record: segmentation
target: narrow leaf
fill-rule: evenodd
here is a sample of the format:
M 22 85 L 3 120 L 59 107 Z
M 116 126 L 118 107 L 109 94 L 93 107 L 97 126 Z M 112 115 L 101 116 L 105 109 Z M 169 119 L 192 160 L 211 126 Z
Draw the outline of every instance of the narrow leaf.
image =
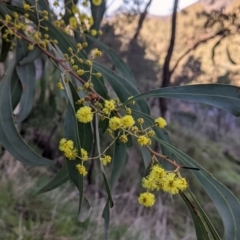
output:
M 80 222 L 84 222 L 88 219 L 90 215 L 91 207 L 87 198 L 86 197 L 85 195 L 82 202 L 82 205 L 81 210 L 79 214 L 78 219 Z
M 6 41 L 6 39 L 2 38 L 1 48 L 0 61 L 0 62 L 4 62 L 6 59 L 8 55 L 8 53 L 10 49 L 11 43 L 10 41 Z M 4 27 L 1 27 L 1 34 L 3 37 L 3 33 L 4 35 L 6 29 L 8 28 Z
M 94 67 L 97 71 L 101 72 L 103 76 L 109 83 L 114 90 L 121 102 L 125 102 L 129 97 L 134 96 L 139 93 L 135 86 L 127 80 L 119 75 L 115 73 L 106 67 L 100 64 L 95 62 Z M 142 100 L 141 100 L 135 103 L 135 105 L 131 105 L 131 108 L 147 114 L 149 114 L 149 108 L 146 102 Z M 131 102 L 130 100 L 129 103 Z
M 199 211 L 205 222 L 212 235 L 215 240 L 219 240 L 221 239 L 213 225 L 208 217 L 202 208 L 192 192 L 191 192 L 189 188 L 188 191 L 190 194 L 192 198 L 192 199 L 197 207 L 198 207 Z
M 106 204 L 103 211 L 102 217 L 104 218 L 104 222 L 105 236 L 105 240 L 108 240 L 108 233 L 110 218 L 110 207 L 109 200 L 107 200 Z
M 22 66 L 16 66 L 16 68 L 17 74 L 21 82 L 22 88 L 22 93 L 20 101 L 20 111 L 18 115 L 16 115 L 16 118 L 17 122 L 21 122 L 25 119 L 26 119 L 29 114 L 31 111 L 33 106 L 35 94 L 35 89 L 36 85 L 35 80 L 35 68 L 34 63 Z
M 191 214 L 195 229 L 196 233 L 197 240 L 210 240 L 209 236 L 208 235 L 208 231 L 205 227 L 203 220 L 198 210 L 190 201 L 184 193 L 180 193 L 180 195 L 184 201 L 190 213 Z
M 22 93 L 22 87 L 17 75 L 16 70 L 14 69 L 12 74 L 11 91 L 11 97 L 12 109 L 15 109 L 20 100 Z
M 0 85 L 0 141 L 3 146 L 17 159 L 22 162 L 29 165 L 39 166 L 43 166 L 52 164 L 54 162 L 40 156 L 31 149 L 25 142 L 21 137 L 17 130 L 15 126 L 13 117 L 12 113 L 11 90 L 11 81 L 14 81 L 12 78 L 13 70 L 15 66 L 15 61 L 13 60 L 8 69 Z M 19 81 L 17 78 L 15 81 Z
M 114 204 L 113 201 L 110 187 L 105 173 L 104 167 L 101 161 L 100 162 L 100 169 L 101 169 L 104 181 L 104 182 L 108 196 L 108 199 L 110 207 L 113 207 Z M 98 118 L 96 114 L 95 116 L 95 126 L 96 142 L 99 156 L 101 152 L 100 144 L 100 141 L 98 125 Z
M 49 183 L 38 191 L 37 190 L 37 194 L 38 194 L 53 190 L 54 189 L 65 183 L 65 182 L 69 180 L 69 177 L 68 172 L 65 164 L 60 170 Z
M 170 87 L 157 89 L 153 90 L 134 96 L 133 100 L 137 100 L 145 98 L 155 97 L 166 98 L 176 98 L 186 100 L 191 100 L 196 102 L 208 104 L 225 110 L 231 113 L 236 116 L 240 116 L 240 87 L 223 84 L 198 84 L 196 85 L 191 85 L 176 87 Z M 124 105 L 130 102 L 131 101 L 126 101 Z
M 20 101 L 20 111 L 18 115 L 16 116 L 17 122 L 22 122 L 29 114 L 30 113 L 33 106 L 35 93 L 35 88 L 36 84 L 35 80 L 35 66 L 33 62 L 23 66 L 18 65 L 21 60 L 27 56 L 28 52 L 28 47 L 26 42 L 21 40 L 17 40 L 16 51 L 16 70 L 17 74 L 22 86 L 22 93 Z
M 94 29 L 98 30 L 100 26 L 104 14 L 106 9 L 106 2 L 107 1 L 103 0 L 101 4 L 98 6 L 96 6 L 91 0 L 91 10 L 92 16 L 94 20 L 94 22 L 92 26 L 90 27 L 93 29 Z
M 101 164 L 101 168 L 103 176 L 104 182 L 108 196 L 109 205 L 111 208 L 115 205 L 114 204 L 111 191 L 106 175 L 102 165 Z
M 90 123 L 81 123 L 77 121 L 78 127 L 78 132 L 81 145 L 81 147 L 85 149 L 88 152 L 90 152 L 92 148 L 93 142 L 93 135 Z M 77 92 L 75 88 L 71 82 L 69 82 L 70 89 L 71 91 L 74 104 L 75 110 L 78 110 L 79 107 L 80 106 L 75 103 L 80 99 Z
M 32 63 L 42 54 L 42 51 L 37 47 L 33 47 L 35 48 L 31 51 L 28 51 L 27 56 L 22 59 L 19 63 L 20 65 L 24 65 Z
M 114 66 L 120 71 L 124 78 L 130 82 L 135 86 L 136 86 L 136 83 L 133 75 L 128 66 L 113 50 L 102 42 L 95 38 L 87 34 L 85 34 L 86 37 L 93 42 L 103 50 L 108 56 L 111 60 Z
M 96 6 L 91 0 L 91 14 L 93 18 L 93 23 L 90 28 L 90 32 L 92 30 L 94 30 L 98 31 L 100 27 L 101 22 L 106 9 L 106 2 L 107 1 L 103 0 L 99 6 Z M 92 49 L 93 43 L 94 42 L 88 40 L 88 46 L 85 50 L 85 51 L 88 55 L 91 49 Z M 98 37 L 98 33 L 97 35 L 94 37 Z
M 78 149 L 78 152 L 81 148 L 78 132 L 78 127 L 77 120 L 75 115 L 75 111 L 72 106 L 69 100 L 68 102 L 66 114 L 65 119 L 64 129 L 65 127 L 64 134 L 65 138 L 74 142 L 74 146 Z M 79 212 L 80 214 L 82 204 L 83 196 L 83 176 L 79 174 L 78 169 L 77 171 L 76 165 L 81 163 L 79 159 L 74 160 L 70 160 L 66 159 L 67 170 L 70 178 L 78 189 L 80 194 L 79 201 Z
M 145 147 L 141 147 L 141 151 L 143 159 L 145 170 L 146 170 L 150 167 L 151 163 L 151 154 L 147 148 Z
M 110 183 L 110 187 L 112 191 L 113 190 L 117 182 L 117 181 L 121 175 L 124 168 L 128 160 L 128 156 L 127 152 L 126 145 L 121 142 L 118 140 L 117 140 L 114 145 L 113 155 L 112 168 Z
M 69 82 L 70 93 L 68 95 L 72 101 L 69 100 L 68 103 L 65 121 L 65 137 L 72 140 L 75 146 L 79 152 L 82 147 L 89 152 L 91 148 L 92 144 L 92 138 L 93 138 L 90 124 L 84 124 L 77 121 L 75 113 L 78 107 L 76 103 L 79 98 L 77 93 L 72 83 Z M 76 168 L 77 163 L 78 164 L 82 162 L 78 159 L 74 160 L 67 160 L 67 168 L 70 178 L 74 183 L 77 187 L 79 191 L 79 205 L 78 218 L 80 222 L 86 221 L 88 219 L 90 212 L 90 206 L 88 201 L 83 193 L 83 176 L 81 176 Z

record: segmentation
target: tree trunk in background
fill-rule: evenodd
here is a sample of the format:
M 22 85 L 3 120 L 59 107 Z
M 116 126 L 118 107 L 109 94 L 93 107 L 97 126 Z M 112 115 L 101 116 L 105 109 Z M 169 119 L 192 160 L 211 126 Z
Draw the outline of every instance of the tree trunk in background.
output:
M 129 43 L 129 48 L 130 50 L 134 49 L 134 44 L 135 46 L 138 37 L 142 28 L 143 24 L 144 21 L 147 15 L 149 7 L 150 7 L 152 0 L 149 0 L 145 7 L 144 11 L 141 13 L 138 21 L 138 25 L 134 35 L 130 42 Z
M 171 84 L 170 83 L 172 72 L 170 69 L 170 63 L 173 52 L 174 47 L 175 43 L 176 31 L 177 13 L 178 4 L 178 0 L 175 0 L 174 3 L 172 18 L 171 36 L 170 41 L 170 42 L 167 54 L 165 58 L 163 69 L 162 82 L 161 87 L 167 87 Z M 168 110 L 167 105 L 167 100 L 162 98 L 159 98 L 159 105 L 161 113 L 161 116 L 166 117 L 167 111 Z
M 144 10 L 141 14 L 139 19 L 138 24 L 136 31 L 132 40 L 135 41 L 133 40 L 137 40 L 139 34 L 142 27 L 144 21 L 146 17 L 148 12 L 148 8 L 150 7 L 152 0 L 149 0 L 149 1 L 146 5 Z

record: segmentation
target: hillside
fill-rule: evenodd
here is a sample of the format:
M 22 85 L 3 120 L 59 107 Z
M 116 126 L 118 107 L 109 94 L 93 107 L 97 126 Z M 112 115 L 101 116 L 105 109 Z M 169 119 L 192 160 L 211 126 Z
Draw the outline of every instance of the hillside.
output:
M 186 56 L 182 58 L 172 78 L 172 83 L 176 85 L 185 83 L 200 82 L 214 82 L 231 83 L 236 85 L 240 85 L 239 77 L 240 61 L 237 57 L 240 53 L 239 45 L 240 41 L 240 34 L 235 34 L 224 39 L 218 44 L 222 36 L 216 36 L 209 40 L 205 41 L 223 28 L 229 28 L 233 32 L 238 30 L 226 20 L 224 27 L 217 23 L 210 27 L 204 27 L 207 18 L 198 15 L 204 11 L 208 12 L 213 9 L 219 10 L 222 3 L 226 4 L 223 13 L 230 13 L 234 12 L 239 13 L 238 8 L 240 5 L 240 0 L 232 1 L 221 1 L 210 6 L 207 1 L 201 1 L 191 5 L 178 13 L 176 43 L 174 50 L 171 66 L 173 67 L 181 56 L 189 49 L 194 48 Z M 171 16 L 166 17 L 148 16 L 144 23 L 137 41 L 130 46 L 130 42 L 135 32 L 137 26 L 138 16 L 117 16 L 114 18 L 106 21 L 104 26 L 105 34 L 102 40 L 115 50 L 119 54 L 124 58 L 131 68 L 142 90 L 145 90 L 159 85 L 161 81 L 162 67 L 167 50 L 170 36 Z M 201 42 L 196 48 L 193 46 Z M 130 48 L 131 51 L 126 51 Z

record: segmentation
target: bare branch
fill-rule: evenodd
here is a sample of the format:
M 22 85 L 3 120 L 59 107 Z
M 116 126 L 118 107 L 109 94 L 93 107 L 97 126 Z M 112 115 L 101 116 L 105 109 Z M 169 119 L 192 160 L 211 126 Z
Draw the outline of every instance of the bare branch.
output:
M 148 8 L 150 7 L 152 0 L 149 0 L 149 1 L 146 5 L 144 10 L 141 14 L 139 19 L 138 24 L 136 31 L 132 40 L 134 40 L 132 41 L 136 40 L 139 34 L 142 27 L 144 21 L 148 12 Z
M 177 13 L 178 4 L 178 0 L 175 0 L 174 3 L 173 9 L 172 20 L 171 35 L 170 42 L 167 54 L 165 58 L 163 69 L 162 82 L 161 87 L 165 87 L 169 86 L 170 81 L 172 73 L 172 71 L 170 71 L 170 63 L 172 56 L 175 43 L 176 31 Z M 159 98 L 159 104 L 161 111 L 161 113 L 163 117 L 165 116 L 167 111 L 167 107 L 166 100 L 164 99 Z
M 200 45 L 207 42 L 212 39 L 213 39 L 218 36 L 222 36 L 220 37 L 223 38 L 226 36 L 226 32 L 227 30 L 225 29 L 223 30 L 222 30 L 214 34 L 209 35 L 201 40 L 197 42 L 191 47 L 184 52 L 178 59 L 173 67 L 171 71 L 171 75 L 172 75 L 178 66 L 181 60 L 188 54 L 192 51 L 194 50 Z

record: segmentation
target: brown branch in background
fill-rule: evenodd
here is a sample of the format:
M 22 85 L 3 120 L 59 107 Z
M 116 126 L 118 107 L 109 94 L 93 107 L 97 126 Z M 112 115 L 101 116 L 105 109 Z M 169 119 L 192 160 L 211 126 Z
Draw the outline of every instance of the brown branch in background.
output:
M 226 35 L 226 31 L 228 30 L 222 30 L 212 35 L 210 35 L 197 42 L 191 47 L 184 52 L 178 59 L 174 65 L 171 71 L 171 75 L 172 75 L 178 66 L 181 60 L 188 54 L 192 51 L 194 50 L 200 45 L 207 42 L 208 41 L 212 39 L 213 39 L 218 36 L 223 36 L 220 38 L 224 38 Z
M 144 11 L 141 14 L 139 19 L 137 28 L 133 38 L 131 41 L 133 41 L 137 40 L 138 37 L 143 25 L 143 23 L 147 15 L 148 11 L 149 8 L 152 2 L 152 0 L 148 0 L 150 1 L 146 4 Z
M 171 34 L 170 43 L 168 49 L 167 54 L 165 58 L 163 69 L 162 81 L 161 88 L 169 86 L 172 73 L 170 70 L 170 63 L 172 56 L 175 43 L 176 33 L 177 16 L 178 0 L 175 0 L 174 2 L 172 18 Z M 166 117 L 167 108 L 167 104 L 166 99 L 162 98 L 159 98 L 159 105 L 162 117 Z

